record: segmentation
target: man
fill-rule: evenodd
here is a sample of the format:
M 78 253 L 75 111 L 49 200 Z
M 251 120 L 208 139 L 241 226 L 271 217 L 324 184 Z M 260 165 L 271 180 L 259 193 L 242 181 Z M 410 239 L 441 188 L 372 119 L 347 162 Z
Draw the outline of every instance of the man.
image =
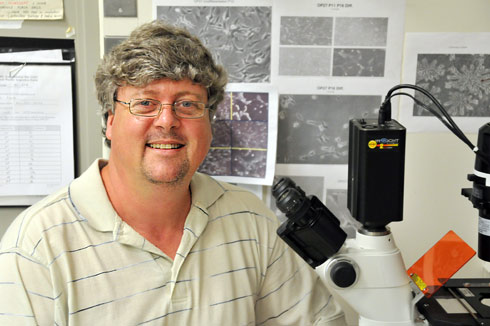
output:
M 112 149 L 108 161 L 98 160 L 82 175 L 65 188 L 29 208 L 16 219 L 2 240 L 0 251 L 0 325 L 6 325 L 338 325 L 344 325 L 343 314 L 314 272 L 276 236 L 277 221 L 271 212 L 252 194 L 196 172 L 211 144 L 211 118 L 224 93 L 226 78 L 224 70 L 213 62 L 210 54 L 197 39 L 186 32 L 156 21 L 137 28 L 127 40 L 113 49 L 100 65 L 96 75 L 97 93 L 106 122 L 105 135 Z

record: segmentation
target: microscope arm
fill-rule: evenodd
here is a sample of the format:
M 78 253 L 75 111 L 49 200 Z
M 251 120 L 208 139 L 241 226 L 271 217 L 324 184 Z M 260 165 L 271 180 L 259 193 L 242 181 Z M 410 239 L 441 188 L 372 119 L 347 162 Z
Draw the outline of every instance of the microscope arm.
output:
M 348 239 L 338 253 L 316 268 L 317 272 L 330 289 L 343 299 L 359 314 L 359 326 L 370 326 L 395 325 L 404 326 L 427 325 L 425 321 L 419 319 L 419 315 L 415 308 L 416 301 L 411 288 L 410 283 L 400 251 L 396 246 L 392 234 L 388 231 L 382 235 L 369 235 L 358 231 L 355 239 Z

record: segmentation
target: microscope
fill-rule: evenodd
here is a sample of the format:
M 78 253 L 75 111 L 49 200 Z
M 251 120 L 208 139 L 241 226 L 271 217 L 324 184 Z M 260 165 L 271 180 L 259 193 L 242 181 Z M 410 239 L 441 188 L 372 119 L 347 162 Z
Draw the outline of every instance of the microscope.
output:
M 273 184 L 272 193 L 278 207 L 288 218 L 277 230 L 278 235 L 315 270 L 327 285 L 359 314 L 359 326 L 405 326 L 432 325 L 490 325 L 490 320 L 485 318 L 485 307 L 475 307 L 481 310 L 473 312 L 467 324 L 442 317 L 429 318 L 429 314 L 439 314 L 430 310 L 435 304 L 420 291 L 408 275 L 401 254 L 387 225 L 392 222 L 403 221 L 403 200 L 406 129 L 396 121 L 391 119 L 391 98 L 400 95 L 409 96 L 419 105 L 430 111 L 477 154 L 474 173 L 467 178 L 473 182 L 473 188 L 463 189 L 462 194 L 470 199 L 479 212 L 479 257 L 490 262 L 490 124 L 483 125 L 479 132 L 478 147 L 474 147 L 455 124 L 438 101 L 427 91 L 415 85 L 403 84 L 394 87 L 390 90 L 380 108 L 378 119 L 353 119 L 349 123 L 348 191 L 347 206 L 358 226 L 355 238 L 349 238 L 332 212 L 315 195 L 308 195 L 289 178 L 282 178 Z M 397 90 L 409 87 L 427 96 L 435 104 L 437 109 L 429 106 L 414 96 Z M 489 280 L 478 280 L 485 283 L 490 292 Z

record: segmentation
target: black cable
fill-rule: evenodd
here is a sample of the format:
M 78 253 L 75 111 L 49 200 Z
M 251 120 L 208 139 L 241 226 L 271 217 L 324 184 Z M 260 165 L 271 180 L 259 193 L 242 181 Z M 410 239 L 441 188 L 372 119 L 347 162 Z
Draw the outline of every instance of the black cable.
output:
M 431 107 L 426 105 L 426 104 L 419 100 L 414 96 L 408 93 L 402 92 L 391 94 L 388 100 L 396 96 L 403 95 L 410 97 L 415 103 L 425 109 L 431 113 L 443 123 L 447 128 L 451 130 L 451 126 L 446 120 L 445 121 L 443 116 L 442 116 L 435 110 Z
M 378 121 L 381 125 L 386 121 L 391 120 L 391 98 L 398 95 L 405 95 L 410 97 L 414 100 L 416 104 L 421 106 L 435 116 L 452 132 L 461 140 L 471 148 L 477 155 L 482 156 L 477 147 L 475 147 L 457 125 L 439 101 L 428 91 L 418 86 L 409 84 L 400 84 L 389 90 L 380 108 L 379 113 Z M 403 88 L 409 88 L 420 92 L 429 98 L 436 106 L 439 112 L 428 106 L 408 93 L 400 92 L 393 94 L 396 91 Z
M 461 136 L 465 138 L 465 137 L 464 133 L 460 130 L 456 123 L 455 123 L 442 105 L 431 93 L 424 89 L 418 86 L 409 84 L 402 84 L 392 88 L 388 93 L 389 94 L 395 90 L 401 88 L 410 88 L 418 91 L 425 95 L 437 106 L 440 111 L 446 118 L 449 123 L 452 127 L 453 128 L 449 128 L 454 132 L 455 132 Z

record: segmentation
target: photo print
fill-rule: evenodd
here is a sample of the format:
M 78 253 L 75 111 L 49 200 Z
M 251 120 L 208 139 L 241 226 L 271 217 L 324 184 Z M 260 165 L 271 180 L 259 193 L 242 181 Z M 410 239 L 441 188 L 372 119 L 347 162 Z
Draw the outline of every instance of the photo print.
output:
M 281 94 L 279 100 L 278 144 L 277 149 L 277 163 L 284 164 L 347 164 L 348 155 L 349 119 L 376 118 L 381 100 L 381 96 L 343 95 L 293 95 Z
M 346 77 L 383 77 L 385 73 L 385 59 L 387 43 L 388 18 L 384 17 L 314 17 L 282 16 L 280 26 L 279 75 L 288 76 L 323 76 Z
M 274 132 L 270 130 L 269 121 L 271 100 L 269 92 L 230 92 L 225 92 L 225 98 L 218 108 L 212 125 L 213 131 L 213 139 L 210 150 L 199 170 L 212 176 L 235 177 L 234 181 L 238 181 L 242 178 L 248 178 L 263 179 L 268 178 L 271 173 L 270 166 L 274 164 L 269 152 L 275 153 L 274 148 L 270 148 L 271 136 Z
M 227 70 L 230 83 L 265 83 L 270 82 L 271 22 L 271 7 L 249 6 L 244 7 L 240 6 L 235 7 L 211 6 L 157 6 L 156 10 L 157 18 L 171 24 L 185 28 L 190 32 L 198 36 L 213 53 L 217 62 L 223 65 Z

